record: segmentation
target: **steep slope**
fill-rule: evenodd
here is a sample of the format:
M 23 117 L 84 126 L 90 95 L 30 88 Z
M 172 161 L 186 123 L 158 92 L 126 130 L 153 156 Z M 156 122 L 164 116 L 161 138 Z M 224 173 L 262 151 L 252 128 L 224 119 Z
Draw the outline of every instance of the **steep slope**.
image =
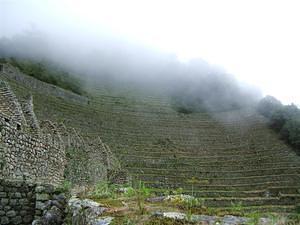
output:
M 100 134 L 103 139 L 117 155 L 123 164 L 133 176 L 156 188 L 181 187 L 187 192 L 205 198 L 205 204 L 210 207 L 230 207 L 241 203 L 247 210 L 284 211 L 293 211 L 299 200 L 300 180 L 298 175 L 300 170 L 300 158 L 269 129 L 264 118 L 251 109 L 247 109 L 211 114 L 203 113 L 181 114 L 176 112 L 171 106 L 168 98 L 153 94 L 147 95 L 135 90 L 125 94 L 113 90 L 101 83 L 93 83 L 88 90 L 92 97 L 84 100 L 69 97 L 69 92 L 61 90 L 66 95 L 58 95 L 53 92 L 45 92 L 41 89 L 15 78 L 9 73 L 0 73 L 6 79 L 19 97 L 25 96 L 30 90 L 34 96 L 35 110 L 39 119 L 49 119 L 69 125 L 83 131 L 90 137 L 95 137 Z M 19 77 L 24 77 L 22 73 L 14 72 Z

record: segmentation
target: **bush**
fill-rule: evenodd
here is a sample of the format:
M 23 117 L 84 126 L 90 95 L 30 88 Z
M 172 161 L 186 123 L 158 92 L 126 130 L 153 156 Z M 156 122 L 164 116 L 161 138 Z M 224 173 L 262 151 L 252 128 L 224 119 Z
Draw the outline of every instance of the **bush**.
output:
M 27 60 L 18 60 L 14 58 L 4 59 L 3 58 L 0 60 L 7 62 L 16 67 L 22 72 L 39 80 L 62 88 L 73 92 L 77 94 L 82 95 L 86 94 L 82 88 L 81 81 L 76 77 L 71 75 L 67 72 L 47 62 L 35 62 Z
M 260 113 L 269 119 L 269 123 L 270 127 L 280 134 L 281 138 L 294 147 L 300 150 L 300 109 L 293 104 L 289 105 L 282 105 L 278 100 L 271 96 L 268 96 L 263 99 L 259 103 L 257 108 Z
M 71 190 L 72 186 L 72 183 L 70 181 L 64 180 L 63 183 L 56 188 L 56 192 L 60 193 L 64 193 L 69 194 Z
M 294 146 L 298 149 L 300 149 L 300 117 L 299 117 L 288 120 L 287 122 L 286 122 L 281 130 L 281 134 L 283 138 L 289 142 L 287 143 L 289 143 Z
M 114 198 L 115 196 L 115 194 L 113 188 L 110 187 L 108 183 L 103 181 L 104 182 L 98 182 L 95 186 L 94 188 L 89 195 L 90 195 L 90 197 L 98 199 L 101 198 Z
M 272 96 L 267 96 L 261 100 L 258 104 L 257 109 L 260 113 L 266 117 L 270 118 L 273 114 L 276 111 L 281 109 L 283 105 L 282 104 L 281 102 Z

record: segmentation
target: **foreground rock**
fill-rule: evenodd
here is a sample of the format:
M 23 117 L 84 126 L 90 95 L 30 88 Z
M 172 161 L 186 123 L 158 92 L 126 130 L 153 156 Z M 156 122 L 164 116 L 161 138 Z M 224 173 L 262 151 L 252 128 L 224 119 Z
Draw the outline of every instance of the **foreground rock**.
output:
M 71 218 L 72 225 L 109 225 L 111 222 L 113 218 L 111 217 L 100 217 L 104 212 L 108 210 L 107 208 L 94 201 L 87 199 L 82 200 L 74 197 L 70 199 L 68 203 L 69 211 Z
M 215 224 L 222 225 L 234 225 L 247 224 L 251 223 L 251 218 L 233 216 L 229 215 L 222 217 L 215 216 L 199 215 L 194 215 L 188 216 L 187 214 L 178 212 L 154 212 L 153 216 L 161 218 L 167 218 L 177 220 L 188 221 L 196 223 L 211 225 L 217 225 Z M 262 225 L 270 225 L 272 224 L 270 219 L 266 218 L 260 218 L 257 224 Z
M 38 219 L 35 219 L 32 224 L 35 225 L 59 225 L 63 224 L 65 216 L 66 198 L 64 194 L 54 195 L 52 200 L 47 200 L 47 198 L 43 198 L 41 197 L 46 195 L 38 194 L 37 197 L 37 202 L 42 207 L 40 207 L 43 212 L 42 216 Z

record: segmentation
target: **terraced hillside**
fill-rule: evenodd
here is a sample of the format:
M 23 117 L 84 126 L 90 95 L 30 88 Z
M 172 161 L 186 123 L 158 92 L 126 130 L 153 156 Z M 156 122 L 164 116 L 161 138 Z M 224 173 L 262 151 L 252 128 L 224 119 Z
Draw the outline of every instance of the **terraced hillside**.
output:
M 212 114 L 202 113 L 182 114 L 175 111 L 171 106 L 168 98 L 157 95 L 141 93 L 137 90 L 115 91 L 102 83 L 94 83 L 89 86 L 88 91 L 91 96 L 88 101 L 74 101 L 65 96 L 59 96 L 49 93 L 45 94 L 41 89 L 30 87 L 7 74 L 1 73 L 9 82 L 11 86 L 19 97 L 25 96 L 29 91 L 33 92 L 36 113 L 39 119 L 50 119 L 54 121 L 59 121 L 83 131 L 90 136 L 95 136 L 100 134 L 102 138 L 118 156 L 122 163 L 136 179 L 141 179 L 147 184 L 157 188 L 181 187 L 189 193 L 205 198 L 205 206 L 225 208 L 240 204 L 250 211 L 256 209 L 267 211 L 293 211 L 300 200 L 300 158 L 288 146 L 284 144 L 272 130 L 268 129 L 264 118 L 256 113 L 253 109 L 244 109 L 228 112 L 223 112 Z

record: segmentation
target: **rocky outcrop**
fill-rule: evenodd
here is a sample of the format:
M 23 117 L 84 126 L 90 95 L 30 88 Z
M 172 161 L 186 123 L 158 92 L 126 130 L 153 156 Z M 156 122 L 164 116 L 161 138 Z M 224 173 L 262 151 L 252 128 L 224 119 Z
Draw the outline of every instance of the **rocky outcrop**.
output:
M 69 200 L 68 204 L 68 208 L 70 216 L 71 216 L 70 220 L 72 225 L 83 225 L 81 224 L 90 225 L 109 225 L 110 223 L 113 219 L 112 217 L 102 217 L 103 213 L 108 210 L 107 208 L 94 201 L 87 199 L 80 200 L 80 199 L 74 197 Z

